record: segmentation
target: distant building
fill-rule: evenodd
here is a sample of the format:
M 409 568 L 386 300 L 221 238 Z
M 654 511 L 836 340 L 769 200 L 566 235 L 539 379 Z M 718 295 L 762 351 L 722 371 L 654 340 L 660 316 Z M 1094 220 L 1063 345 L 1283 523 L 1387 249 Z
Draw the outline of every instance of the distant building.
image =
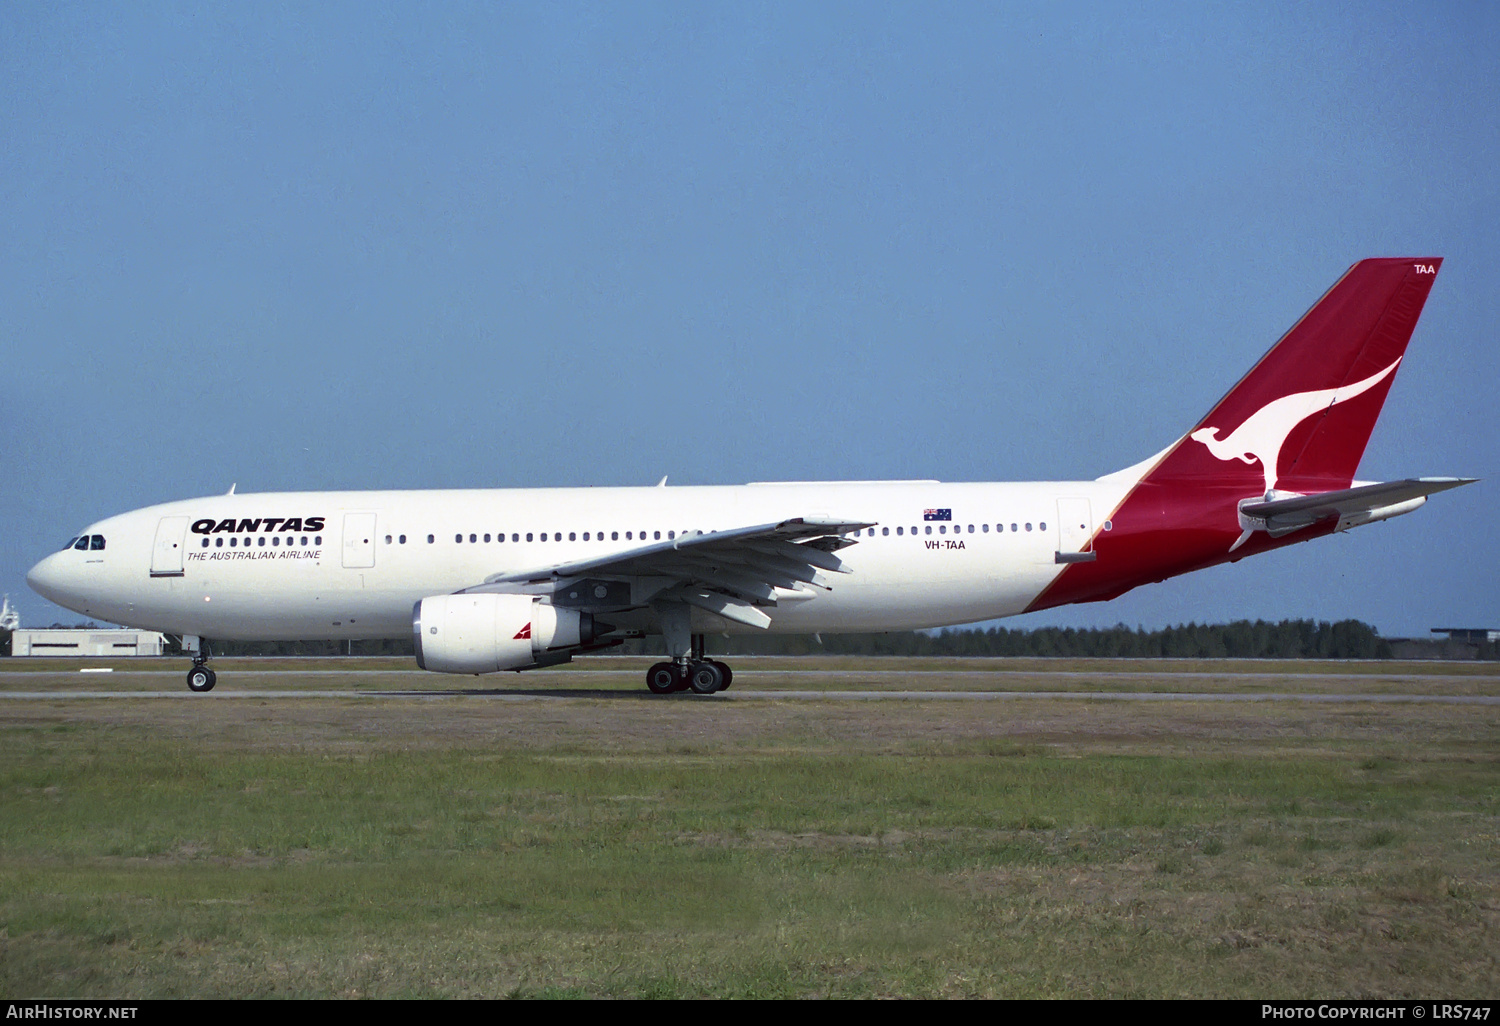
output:
M 1466 642 L 1489 642 L 1500 641 L 1500 628 L 1432 628 L 1431 633 L 1446 634 L 1450 640 Z
M 25 629 L 12 632 L 11 651 L 14 657 L 35 656 L 114 657 L 161 656 L 166 638 L 162 633 L 124 629 Z

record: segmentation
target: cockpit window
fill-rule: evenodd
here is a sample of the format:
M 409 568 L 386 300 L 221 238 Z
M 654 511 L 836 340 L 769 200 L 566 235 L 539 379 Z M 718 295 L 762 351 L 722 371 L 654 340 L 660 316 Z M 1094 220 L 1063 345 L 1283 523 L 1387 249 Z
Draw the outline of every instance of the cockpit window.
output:
M 76 536 L 71 538 L 66 542 L 61 551 L 65 551 L 73 548 L 78 539 Z
M 89 536 L 81 536 L 76 541 L 73 546 L 74 549 L 79 550 L 87 550 L 89 546 Z
M 101 535 L 92 535 L 90 538 L 90 549 L 94 551 L 105 550 L 105 538 Z

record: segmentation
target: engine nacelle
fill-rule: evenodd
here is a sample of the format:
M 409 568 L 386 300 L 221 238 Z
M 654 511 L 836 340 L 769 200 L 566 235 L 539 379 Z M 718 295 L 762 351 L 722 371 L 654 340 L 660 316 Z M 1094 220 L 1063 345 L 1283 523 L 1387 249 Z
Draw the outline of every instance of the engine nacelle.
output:
M 417 665 L 428 671 L 464 674 L 479 674 L 507 670 L 520 670 L 567 660 L 566 650 L 586 645 L 612 628 L 596 624 L 591 614 L 570 609 L 559 609 L 537 597 L 522 595 L 478 593 L 431 596 L 420 601 L 413 608 L 413 632 Z

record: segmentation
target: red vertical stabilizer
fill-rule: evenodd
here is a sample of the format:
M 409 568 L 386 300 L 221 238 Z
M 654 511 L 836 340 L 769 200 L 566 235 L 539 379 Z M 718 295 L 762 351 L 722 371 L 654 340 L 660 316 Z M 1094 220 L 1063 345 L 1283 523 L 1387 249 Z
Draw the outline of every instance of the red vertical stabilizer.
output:
M 1263 533 L 1245 536 L 1238 515 L 1239 502 L 1272 492 L 1312 494 L 1349 487 L 1441 263 L 1441 258 L 1376 258 L 1357 262 L 1196 426 L 1151 467 L 1108 518 L 1112 528 L 1094 536 L 1095 562 L 1069 564 L 1029 609 L 1112 598 L 1136 586 L 1332 531 L 1332 521 L 1276 540 Z

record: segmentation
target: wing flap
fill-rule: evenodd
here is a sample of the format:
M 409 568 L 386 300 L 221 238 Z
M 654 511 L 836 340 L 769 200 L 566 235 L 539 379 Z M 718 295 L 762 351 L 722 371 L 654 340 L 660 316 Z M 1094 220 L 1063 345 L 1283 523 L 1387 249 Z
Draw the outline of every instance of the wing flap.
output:
M 732 621 L 761 629 L 767 629 L 771 623 L 771 617 L 751 604 L 718 592 L 689 590 L 682 593 L 681 598 L 686 603 L 706 610 Z

